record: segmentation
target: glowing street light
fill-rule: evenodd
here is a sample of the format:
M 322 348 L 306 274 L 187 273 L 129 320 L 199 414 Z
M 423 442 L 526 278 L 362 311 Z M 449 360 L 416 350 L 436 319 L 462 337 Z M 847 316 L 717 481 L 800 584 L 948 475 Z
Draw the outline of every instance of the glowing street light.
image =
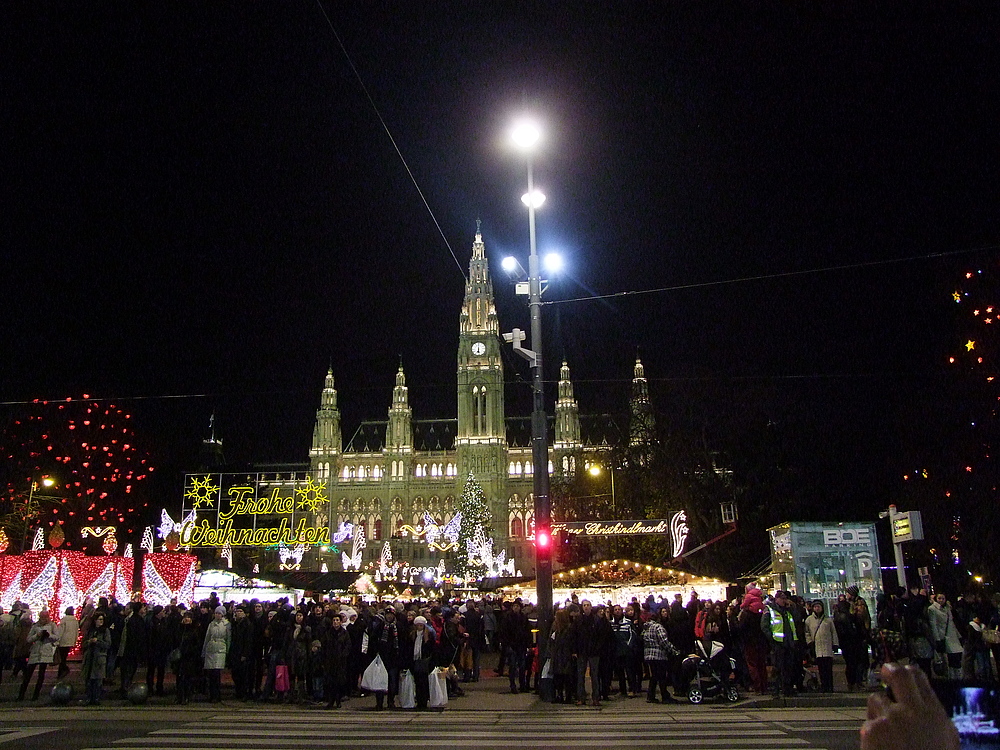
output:
M 527 178 L 527 191 L 521 199 L 528 209 L 529 229 L 529 249 L 527 283 L 530 317 L 531 351 L 519 346 L 524 334 L 516 330 L 511 334 L 505 334 L 503 338 L 515 344 L 515 350 L 530 360 L 533 371 L 532 446 L 534 500 L 536 581 L 538 627 L 542 634 L 542 643 L 547 644 L 553 609 L 552 585 L 551 506 L 548 467 L 547 421 L 544 405 L 541 308 L 542 281 L 540 260 L 536 250 L 535 210 L 543 205 L 545 196 L 534 187 L 531 153 L 542 137 L 538 125 L 530 120 L 524 119 L 515 124 L 511 134 L 514 144 L 526 154 Z M 511 270 L 517 268 L 511 263 Z

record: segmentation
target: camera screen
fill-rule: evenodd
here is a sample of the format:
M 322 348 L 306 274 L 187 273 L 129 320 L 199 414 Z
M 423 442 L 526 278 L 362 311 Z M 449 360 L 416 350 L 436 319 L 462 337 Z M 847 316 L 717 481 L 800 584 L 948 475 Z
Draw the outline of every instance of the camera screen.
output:
M 934 685 L 936 693 L 949 714 L 960 735 L 962 748 L 1000 748 L 1000 689 L 994 686 L 974 685 L 969 683 L 937 681 Z

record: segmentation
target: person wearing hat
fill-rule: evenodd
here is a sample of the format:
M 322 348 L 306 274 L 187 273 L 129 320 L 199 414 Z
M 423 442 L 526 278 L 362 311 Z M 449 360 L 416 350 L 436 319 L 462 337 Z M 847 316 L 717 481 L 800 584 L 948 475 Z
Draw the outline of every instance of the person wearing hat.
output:
M 794 683 L 797 675 L 796 660 L 798 635 L 792 613 L 792 603 L 788 591 L 779 590 L 775 592 L 773 601 L 767 605 L 761 619 L 761 630 L 768 639 L 772 650 L 772 663 L 775 669 L 774 697 L 794 695 Z
M 216 703 L 221 702 L 221 672 L 225 666 L 232 639 L 231 623 L 225 618 L 226 611 L 224 606 L 220 605 L 215 608 L 212 621 L 208 624 L 202 649 L 203 667 L 208 677 L 210 702 Z
M 406 634 L 400 653 L 400 662 L 401 670 L 409 670 L 414 677 L 415 697 L 415 705 L 418 710 L 424 710 L 428 707 L 429 697 L 429 675 L 431 666 L 434 662 L 436 646 L 433 635 L 424 616 L 415 616 L 413 626 Z

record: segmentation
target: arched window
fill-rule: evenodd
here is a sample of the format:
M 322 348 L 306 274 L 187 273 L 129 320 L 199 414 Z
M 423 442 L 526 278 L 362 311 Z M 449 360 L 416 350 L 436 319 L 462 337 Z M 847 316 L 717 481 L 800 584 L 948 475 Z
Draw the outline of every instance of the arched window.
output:
M 383 524 L 381 518 L 377 518 L 374 523 L 374 535 L 373 539 L 376 541 L 382 541 Z
M 514 516 L 511 521 L 510 532 L 511 537 L 518 538 L 522 538 L 524 534 L 524 524 L 520 517 Z
M 548 462 L 548 472 L 550 475 L 554 473 L 554 467 L 551 458 Z
M 382 477 L 382 470 L 381 466 L 377 465 L 372 469 L 372 478 L 378 479 Z
M 357 470 L 357 477 L 360 479 L 364 479 L 366 475 L 366 467 L 364 466 L 359 466 Z
M 519 476 L 523 473 L 522 464 L 519 460 L 515 465 L 515 469 L 514 473 Z
M 564 473 L 568 473 L 570 469 L 569 466 L 569 456 L 563 456 L 562 461 L 562 469 Z
M 532 465 L 530 461 L 526 461 L 524 465 L 524 474 L 529 475 L 533 474 Z
M 509 476 L 514 476 L 515 474 L 515 465 L 513 461 L 511 461 L 509 465 L 509 469 L 508 470 Z
M 350 469 L 348 466 L 344 466 L 342 473 L 343 480 L 344 479 L 349 479 L 351 475 L 350 473 Z

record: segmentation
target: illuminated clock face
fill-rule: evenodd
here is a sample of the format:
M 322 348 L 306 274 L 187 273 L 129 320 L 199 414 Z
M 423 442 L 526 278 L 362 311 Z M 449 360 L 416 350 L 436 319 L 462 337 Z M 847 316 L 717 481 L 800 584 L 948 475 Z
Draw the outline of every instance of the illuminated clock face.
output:
M 484 342 L 475 342 L 472 346 L 472 353 L 477 356 L 481 356 L 485 353 L 486 349 Z

